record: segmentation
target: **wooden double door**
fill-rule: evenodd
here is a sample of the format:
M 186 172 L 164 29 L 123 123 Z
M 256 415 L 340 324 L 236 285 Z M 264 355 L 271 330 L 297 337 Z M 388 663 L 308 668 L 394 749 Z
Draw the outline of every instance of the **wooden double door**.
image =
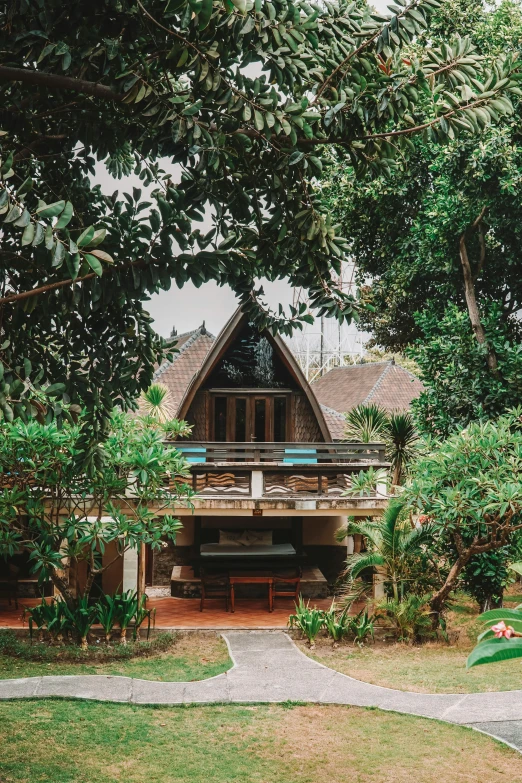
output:
M 222 393 L 216 392 L 211 394 L 211 440 L 219 442 L 284 442 L 293 440 L 292 413 L 292 393 Z

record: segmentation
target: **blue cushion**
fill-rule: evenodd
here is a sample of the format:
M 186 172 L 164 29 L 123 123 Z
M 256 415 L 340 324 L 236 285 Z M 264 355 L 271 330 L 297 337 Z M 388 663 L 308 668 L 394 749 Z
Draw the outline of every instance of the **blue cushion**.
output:
M 304 455 L 316 455 L 317 453 L 316 449 L 285 449 L 285 455 L 290 454 L 295 454 L 297 457 L 286 458 L 286 456 L 283 460 L 283 464 L 287 464 L 291 465 L 296 464 L 317 464 L 317 459 L 313 459 L 309 457 L 304 457 Z
M 197 463 L 206 462 L 206 449 L 204 448 L 198 447 L 180 446 L 179 449 L 185 458 L 187 462 L 192 463 Z M 191 455 L 189 456 L 185 456 L 185 449 Z M 193 456 L 197 454 L 201 454 L 203 456 Z

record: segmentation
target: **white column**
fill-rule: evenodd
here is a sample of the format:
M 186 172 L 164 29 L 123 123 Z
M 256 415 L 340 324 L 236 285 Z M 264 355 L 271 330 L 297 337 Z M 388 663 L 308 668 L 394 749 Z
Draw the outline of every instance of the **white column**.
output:
M 137 577 L 138 555 L 137 549 L 130 548 L 126 550 L 123 556 L 123 591 L 131 590 L 135 591 L 137 587 Z
M 251 494 L 252 498 L 262 498 L 264 489 L 263 482 L 263 472 L 259 471 L 253 470 L 251 474 Z

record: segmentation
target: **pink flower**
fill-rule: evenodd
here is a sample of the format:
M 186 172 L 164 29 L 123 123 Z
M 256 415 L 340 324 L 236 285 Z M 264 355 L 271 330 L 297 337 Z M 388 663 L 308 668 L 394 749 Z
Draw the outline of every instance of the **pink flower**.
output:
M 508 639 L 514 635 L 514 631 L 513 627 L 505 625 L 504 621 L 500 621 L 499 623 L 491 627 L 491 630 L 494 632 L 495 638 L 500 638 L 504 637 Z

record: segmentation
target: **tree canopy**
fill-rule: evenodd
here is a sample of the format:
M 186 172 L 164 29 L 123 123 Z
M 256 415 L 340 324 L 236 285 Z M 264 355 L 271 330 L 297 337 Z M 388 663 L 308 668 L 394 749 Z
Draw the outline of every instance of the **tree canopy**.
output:
M 43 421 L 87 407 L 90 425 L 83 435 L 85 449 L 107 433 L 111 406 L 132 407 L 139 393 L 150 385 L 154 365 L 167 346 L 155 333 L 144 304 L 152 293 L 191 281 L 197 286 L 210 279 L 232 287 L 255 324 L 289 332 L 311 316 L 304 310 L 270 314 L 261 303 L 256 280 L 284 278 L 309 290 L 315 310 L 344 320 L 355 317 L 361 304 L 335 287 L 332 276 L 349 247 L 336 228 L 316 182 L 328 162 L 324 149 L 336 147 L 336 164 L 376 173 L 400 166 L 413 149 L 410 137 L 420 130 L 435 142 L 451 139 L 458 133 L 476 133 L 490 120 L 512 111 L 511 95 L 519 95 L 517 63 L 503 52 L 486 64 L 466 37 L 414 50 L 411 42 L 423 39 L 439 0 L 400 0 L 386 18 L 361 3 L 251 0 L 74 0 L 64 6 L 60 0 L 10 0 L 0 11 L 1 176 L 0 189 L 2 287 L 0 291 L 1 368 L 0 408 L 5 419 L 38 417 Z M 103 194 L 95 179 L 95 162 L 102 161 L 116 178 L 134 171 L 151 193 Z M 213 228 L 204 234 L 198 226 L 210 214 Z
M 360 179 L 353 169 L 331 171 L 324 193 L 341 225 L 356 263 L 365 298 L 372 307 L 362 311 L 363 322 L 373 333 L 375 344 L 400 351 L 422 335 L 422 327 L 415 314 L 426 310 L 441 318 L 449 301 L 468 311 L 472 327 L 479 342 L 485 343 L 481 316 L 494 303 L 501 305 L 501 316 L 508 332 L 514 336 L 518 328 L 515 315 L 522 305 L 522 294 L 519 255 L 521 237 L 520 202 L 521 195 L 522 149 L 519 136 L 519 106 L 514 115 L 489 124 L 478 142 L 461 135 L 442 146 L 420 137 L 414 138 L 407 171 L 396 168 L 388 178 Z M 477 0 L 453 0 L 437 10 L 430 28 L 436 42 L 445 40 L 457 29 L 468 34 L 482 56 L 487 60 L 495 57 L 499 50 L 510 51 L 517 57 L 522 44 L 522 14 L 519 4 L 506 0 L 492 9 Z

